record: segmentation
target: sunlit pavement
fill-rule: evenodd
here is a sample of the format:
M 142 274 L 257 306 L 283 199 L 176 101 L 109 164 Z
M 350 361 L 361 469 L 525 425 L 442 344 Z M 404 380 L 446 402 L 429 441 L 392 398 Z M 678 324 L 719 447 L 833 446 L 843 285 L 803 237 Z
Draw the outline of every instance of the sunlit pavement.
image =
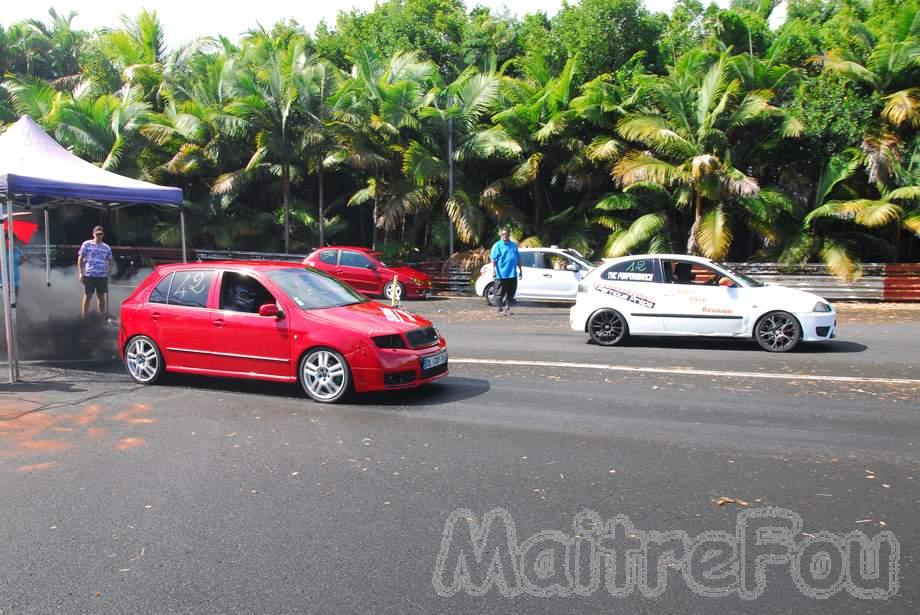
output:
M 710 612 L 725 608 L 756 612 L 917 612 L 920 480 L 920 311 L 910 306 L 842 306 L 840 338 L 780 356 L 763 353 L 752 342 L 645 340 L 620 348 L 598 348 L 567 328 L 566 307 L 522 304 L 511 318 L 500 318 L 474 298 L 413 302 L 406 307 L 432 318 L 450 342 L 451 376 L 423 390 L 360 397 L 345 406 L 311 404 L 296 387 L 170 376 L 158 387 L 138 387 L 128 379 L 108 348 L 90 363 L 26 363 L 21 384 L 0 386 L 0 609 L 3 613 L 502 612 Z M 899 544 L 897 585 L 889 600 L 857 600 L 843 584 L 827 600 L 806 597 L 787 564 L 770 567 L 760 594 L 732 575 L 732 553 L 715 553 L 710 564 L 729 563 L 707 582 L 725 596 L 705 597 L 703 580 L 671 558 L 665 587 L 652 599 L 626 581 L 580 588 L 559 570 L 542 579 L 531 552 L 531 585 L 508 599 L 496 583 L 479 597 L 451 583 L 472 519 L 503 509 L 519 544 L 543 531 L 575 541 L 591 539 L 572 527 L 577 515 L 586 510 L 633 524 L 633 542 L 648 532 L 682 531 L 692 538 L 712 530 L 734 535 L 742 515 L 769 507 L 802 517 L 796 544 L 821 536 L 892 536 Z M 489 553 L 506 554 L 500 533 L 490 534 Z M 485 580 L 488 565 L 474 565 L 472 581 Z M 886 568 L 874 587 L 891 590 Z M 822 582 L 833 589 L 836 559 Z M 622 524 L 609 540 L 630 541 Z M 556 597 L 535 595 L 556 583 Z M 751 568 L 759 550 L 741 557 Z

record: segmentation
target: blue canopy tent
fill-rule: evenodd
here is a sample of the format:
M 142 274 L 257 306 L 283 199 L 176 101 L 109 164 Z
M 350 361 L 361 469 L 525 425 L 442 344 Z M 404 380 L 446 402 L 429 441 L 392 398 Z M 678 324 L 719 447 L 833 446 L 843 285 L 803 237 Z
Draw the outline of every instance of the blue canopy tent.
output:
M 40 210 L 44 211 L 46 271 L 46 281 L 50 289 L 49 210 L 57 207 L 84 206 L 113 211 L 127 206 L 144 205 L 172 206 L 179 209 L 183 261 L 187 260 L 182 189 L 157 185 L 112 173 L 80 158 L 61 146 L 28 116 L 23 116 L 0 136 L 0 208 L 5 202 L 7 217 L 11 217 L 14 207 L 27 210 Z M 9 259 L 0 258 L 0 273 L 3 283 L 3 305 L 11 383 L 18 379 L 18 365 L 15 344 L 15 297 L 8 277 L 12 272 L 7 270 L 13 261 L 12 225 L 8 225 L 10 233 L 4 244 L 9 251 Z

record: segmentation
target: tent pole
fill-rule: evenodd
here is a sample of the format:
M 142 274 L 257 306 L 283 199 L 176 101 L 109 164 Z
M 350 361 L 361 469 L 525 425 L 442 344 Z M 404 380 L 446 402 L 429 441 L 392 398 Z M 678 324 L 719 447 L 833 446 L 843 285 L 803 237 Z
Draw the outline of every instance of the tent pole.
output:
M 50 275 L 50 241 L 49 218 L 49 211 L 47 207 L 43 209 L 44 221 L 45 256 L 46 270 L 46 282 L 48 301 L 49 306 L 48 317 L 49 322 L 52 318 L 52 307 L 53 309 Z
M 11 322 L 12 334 L 13 362 L 13 372 L 14 378 L 18 381 L 20 376 L 19 369 L 18 341 L 17 336 L 17 290 L 15 284 L 15 236 L 13 228 L 13 219 L 12 200 L 8 200 L 8 253 L 9 257 L 8 264 L 8 277 L 10 285 Z M 27 197 L 27 204 L 31 203 Z
M 180 218 L 181 245 L 182 247 L 182 258 L 184 263 L 188 262 L 186 240 L 185 218 L 184 213 L 184 208 L 180 206 L 179 210 Z
M 9 381 L 11 384 L 16 382 L 16 373 L 14 365 L 15 355 L 13 344 L 13 334 L 11 301 L 12 271 L 9 271 L 12 261 L 8 260 L 8 254 L 0 258 L 0 282 L 2 282 L 2 303 L 3 305 L 5 332 L 9 371 Z M 11 212 L 12 208 L 11 200 L 8 197 L 7 206 L 8 212 Z M 12 230 L 12 216 L 9 216 L 7 228 Z M 4 231 L 4 237 L 6 240 L 7 235 Z

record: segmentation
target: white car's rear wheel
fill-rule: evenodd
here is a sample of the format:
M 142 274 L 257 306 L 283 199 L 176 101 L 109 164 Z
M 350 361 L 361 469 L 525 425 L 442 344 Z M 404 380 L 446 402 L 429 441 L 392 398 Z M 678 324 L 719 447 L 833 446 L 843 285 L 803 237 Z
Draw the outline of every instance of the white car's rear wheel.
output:
M 802 337 L 801 327 L 795 317 L 787 312 L 775 311 L 766 314 L 756 323 L 754 335 L 759 345 L 768 352 L 788 352 L 798 345 Z
M 615 310 L 611 309 L 601 309 L 593 314 L 588 321 L 588 332 L 592 340 L 596 343 L 603 346 L 612 346 L 621 343 L 628 335 L 628 325 L 622 314 Z

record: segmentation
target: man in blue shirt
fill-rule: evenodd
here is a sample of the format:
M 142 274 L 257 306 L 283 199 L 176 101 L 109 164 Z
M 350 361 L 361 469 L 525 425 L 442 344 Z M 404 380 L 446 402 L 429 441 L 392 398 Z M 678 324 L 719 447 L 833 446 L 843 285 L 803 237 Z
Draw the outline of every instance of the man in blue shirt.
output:
M 510 238 L 510 230 L 506 228 L 501 231 L 501 239 L 493 245 L 490 255 L 493 265 L 493 273 L 496 287 L 495 292 L 497 306 L 499 315 L 512 315 L 511 308 L 517 288 L 517 282 L 522 276 L 522 270 L 520 262 L 520 256 L 517 246 Z

